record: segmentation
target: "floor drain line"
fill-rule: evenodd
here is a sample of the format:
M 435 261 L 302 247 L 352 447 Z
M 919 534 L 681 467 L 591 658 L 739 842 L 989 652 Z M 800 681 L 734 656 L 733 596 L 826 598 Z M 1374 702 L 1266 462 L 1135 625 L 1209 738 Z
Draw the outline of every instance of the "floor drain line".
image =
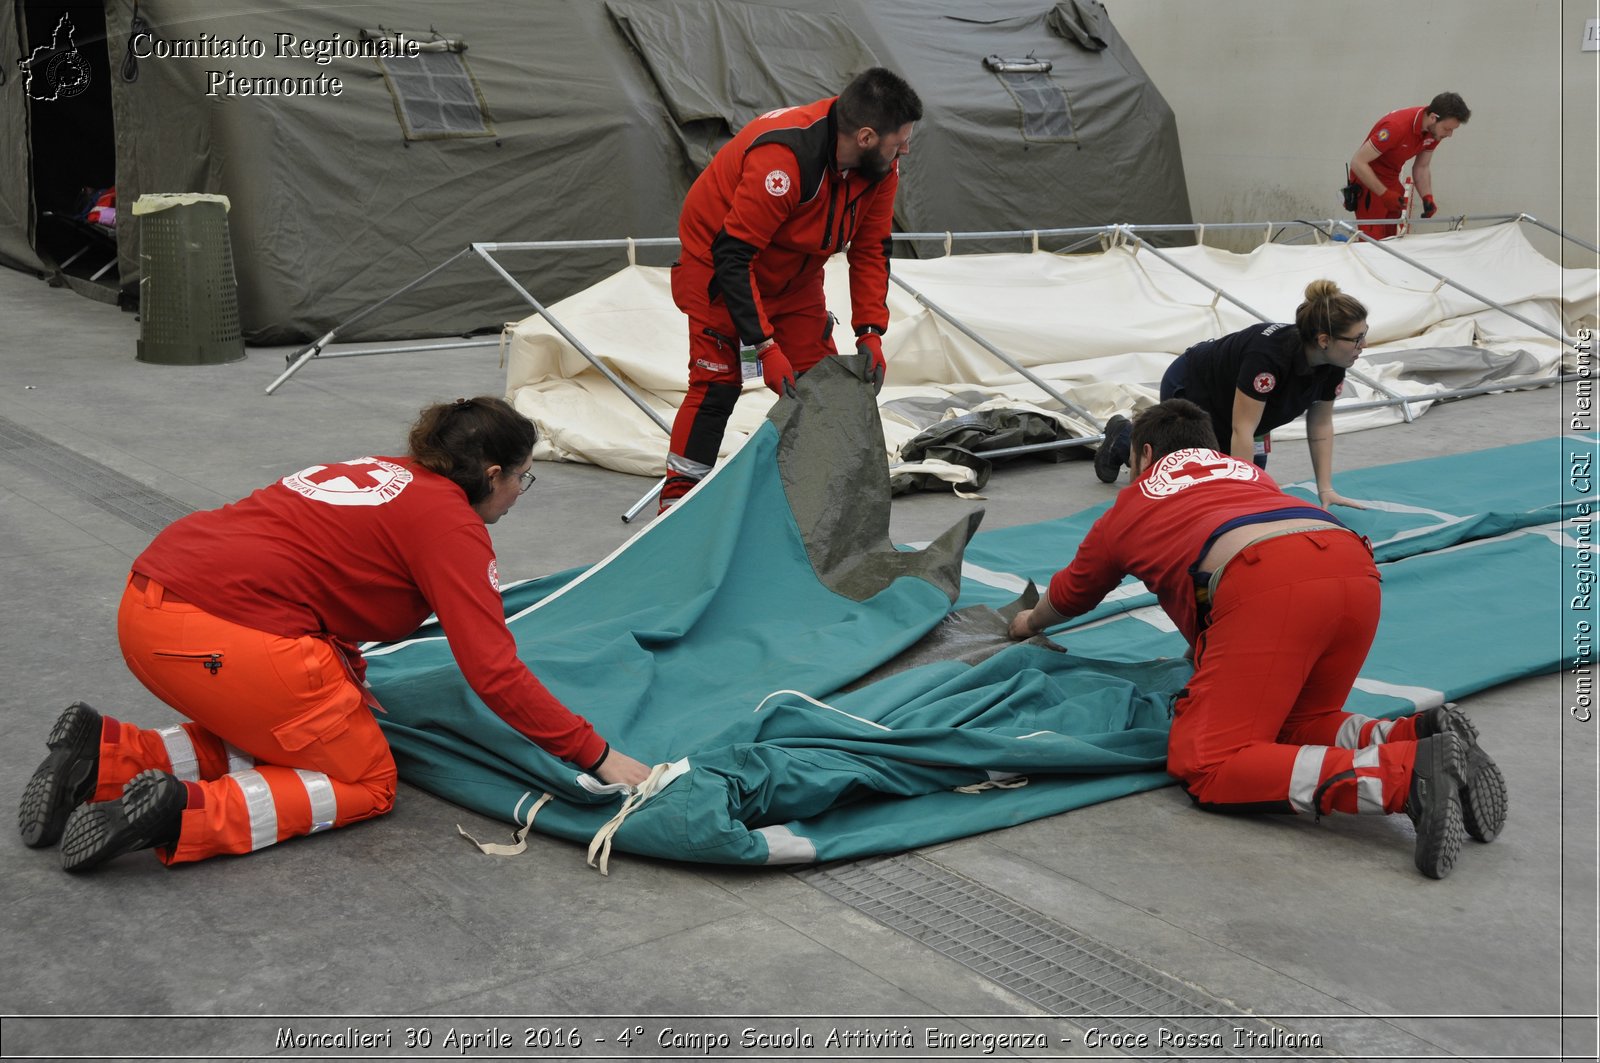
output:
M 1204 1049 L 1205 1058 L 1260 1058 L 1258 1053 L 1232 1051 L 1242 1035 L 1248 1045 L 1276 1045 L 1272 1058 L 1329 1058 L 1321 1052 L 1309 1057 L 1291 1047 L 1299 1041 L 1291 1030 L 1239 1013 L 1226 1003 L 922 857 L 908 854 L 798 870 L 796 877 L 886 925 L 972 969 L 1053 1014 L 1097 1027 L 1101 1032 L 1146 1036 L 1152 1055 L 1184 1059 L 1185 1049 L 1157 1049 L 1159 1027 L 1177 1035 L 1174 1043 L 1220 1043 L 1221 1047 Z
M 14 465 L 39 475 L 58 487 L 137 528 L 155 534 L 177 519 L 193 511 L 193 507 L 138 482 L 10 420 L 0 417 L 0 457 Z

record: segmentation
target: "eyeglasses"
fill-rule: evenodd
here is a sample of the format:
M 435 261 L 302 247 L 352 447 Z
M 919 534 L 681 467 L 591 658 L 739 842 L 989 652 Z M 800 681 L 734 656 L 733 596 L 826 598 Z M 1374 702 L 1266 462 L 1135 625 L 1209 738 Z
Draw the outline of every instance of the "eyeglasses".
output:
M 526 493 L 536 480 L 536 475 L 530 470 L 521 474 L 518 479 L 519 483 L 519 494 Z
M 1335 336 L 1334 338 L 1349 342 L 1358 347 L 1364 346 L 1368 333 L 1365 331 L 1355 336 Z

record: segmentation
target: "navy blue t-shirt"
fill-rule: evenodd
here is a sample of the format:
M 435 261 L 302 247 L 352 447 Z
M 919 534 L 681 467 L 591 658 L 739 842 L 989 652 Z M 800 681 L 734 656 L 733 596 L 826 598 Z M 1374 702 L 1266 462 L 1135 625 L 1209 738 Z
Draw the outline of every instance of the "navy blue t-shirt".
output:
M 1346 370 L 1330 364 L 1313 367 L 1306 360 L 1297 328 L 1291 323 L 1259 323 L 1217 339 L 1203 341 L 1184 351 L 1184 380 L 1176 394 L 1199 405 L 1211 415 L 1220 447 L 1226 452 L 1230 446 L 1234 397 L 1239 392 L 1266 405 L 1254 435 L 1259 436 L 1296 419 L 1318 401 L 1331 401 L 1341 392 Z

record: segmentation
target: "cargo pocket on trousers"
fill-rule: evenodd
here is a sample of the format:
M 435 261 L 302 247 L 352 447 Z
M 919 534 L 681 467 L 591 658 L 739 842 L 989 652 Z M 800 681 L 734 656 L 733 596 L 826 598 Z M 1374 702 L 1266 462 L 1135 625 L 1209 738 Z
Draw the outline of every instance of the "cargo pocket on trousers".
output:
M 319 706 L 272 728 L 271 732 L 282 748 L 291 752 L 301 750 L 317 742 L 327 742 L 345 733 L 350 728 L 350 711 L 346 705 L 335 702 Z

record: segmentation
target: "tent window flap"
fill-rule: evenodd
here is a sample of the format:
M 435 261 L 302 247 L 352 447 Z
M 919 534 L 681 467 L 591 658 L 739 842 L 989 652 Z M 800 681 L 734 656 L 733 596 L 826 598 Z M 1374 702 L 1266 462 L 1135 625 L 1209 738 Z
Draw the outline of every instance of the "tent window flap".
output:
M 457 41 L 435 41 L 425 44 L 415 56 L 384 56 L 377 59 L 394 101 L 397 115 L 406 140 L 419 140 L 494 136 L 495 132 L 480 90 L 465 61 L 465 45 Z
M 1021 133 L 1025 140 L 1039 142 L 1071 141 L 1076 140 L 1069 102 L 1065 92 L 1050 76 L 1053 63 L 1030 56 L 1012 60 L 991 54 L 983 60 L 984 67 L 993 72 L 1018 105 L 1021 118 Z

